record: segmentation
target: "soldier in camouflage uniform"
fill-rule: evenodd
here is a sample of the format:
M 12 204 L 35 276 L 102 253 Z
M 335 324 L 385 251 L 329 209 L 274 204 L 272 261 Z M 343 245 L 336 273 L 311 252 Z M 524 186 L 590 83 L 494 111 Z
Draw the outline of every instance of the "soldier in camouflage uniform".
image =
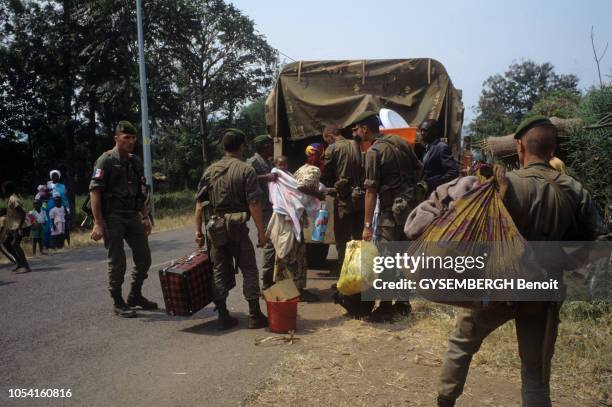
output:
M 262 212 L 264 225 L 268 225 L 272 215 L 272 205 L 269 198 L 269 192 L 268 183 L 275 181 L 277 175 L 271 173 L 272 168 L 273 146 L 273 140 L 271 136 L 266 134 L 255 137 L 253 141 L 256 151 L 254 155 L 247 160 L 247 164 L 251 165 L 256 172 L 259 185 L 263 193 L 261 199 Z M 271 241 L 267 241 L 263 248 L 262 287 L 264 290 L 268 288 L 273 284 L 274 266 L 276 253 Z
M 522 168 L 507 174 L 507 190 L 504 200 L 508 210 L 521 234 L 528 240 L 533 241 L 592 240 L 596 235 L 605 233 L 603 224 L 587 190 L 575 179 L 552 169 L 549 164 L 556 147 L 557 130 L 548 119 L 542 116 L 536 116 L 522 121 L 515 134 L 517 149 Z M 443 361 L 439 387 L 438 406 L 451 407 L 462 393 L 472 357 L 479 349 L 484 339 L 496 329 L 511 319 L 515 321 L 521 368 L 523 406 L 550 406 L 550 362 L 553 356 L 559 318 L 560 303 L 542 302 L 493 303 L 479 310 L 461 310 L 457 318 L 455 331 L 450 335 L 448 349 Z
M 412 149 L 404 140 L 396 136 L 380 134 L 378 117 L 375 112 L 365 112 L 354 121 L 358 134 L 362 140 L 369 141 L 373 143 L 366 153 L 365 162 L 365 175 L 364 188 L 366 189 L 364 226 L 362 236 L 363 240 L 370 241 L 373 235 L 372 224 L 377 198 L 379 199 L 379 212 L 376 231 L 377 241 L 382 242 L 388 242 L 405 240 L 403 226 L 409 212 L 416 204 L 415 188 L 422 170 L 422 166 Z M 371 321 L 376 322 L 391 320 L 394 310 L 406 316 L 411 310 L 409 301 L 396 301 L 395 310 L 390 301 L 381 301 L 378 308 L 371 314 Z
M 261 208 L 262 192 L 257 182 L 257 176 L 253 167 L 241 161 L 245 146 L 245 134 L 237 129 L 228 129 L 224 132 L 223 141 L 225 155 L 222 159 L 210 165 L 205 171 L 199 183 L 196 210 L 196 242 L 201 246 L 205 240 L 202 231 L 202 214 L 204 202 L 209 202 L 209 211 L 212 221 L 207 224 L 207 235 L 211 243 L 210 251 L 213 264 L 213 275 L 214 301 L 218 313 L 218 330 L 225 330 L 234 326 L 239 322 L 227 311 L 226 300 L 230 290 L 235 284 L 234 259 L 243 274 L 243 294 L 249 305 L 248 327 L 252 329 L 266 327 L 267 319 L 261 312 L 259 303 L 260 293 L 258 272 L 253 244 L 250 240 L 247 222 L 252 215 L 258 231 L 258 245 L 262 248 L 266 240 Z
M 334 233 L 338 255 L 338 270 L 331 274 L 337 276 L 344 260 L 347 242 L 351 240 L 361 240 L 364 218 L 364 202 L 362 154 L 357 141 L 344 138 L 341 134 L 339 125 L 328 125 L 324 131 L 324 138 L 329 144 L 324 153 L 324 168 L 321 179 L 325 186 L 336 189 L 336 196 L 334 202 Z
M 129 121 L 122 121 L 117 125 L 114 137 L 116 145 L 113 149 L 102 154 L 95 163 L 93 175 L 89 187 L 92 210 L 95 222 L 91 237 L 95 241 L 104 238 L 105 246 L 108 250 L 109 278 L 109 289 L 114 302 L 114 313 L 122 317 L 135 317 L 137 313 L 131 308 L 138 306 L 146 310 L 157 309 L 157 304 L 143 297 L 141 290 L 151 264 L 151 256 L 147 237 L 151 230 L 151 225 L 148 215 L 148 209 L 145 205 L 147 190 L 142 161 L 132 153 L 136 143 L 136 129 Z M 126 258 L 123 243 L 124 239 L 131 248 L 135 266 L 132 276 L 132 286 L 126 303 L 122 296 L 122 286 L 126 269 Z

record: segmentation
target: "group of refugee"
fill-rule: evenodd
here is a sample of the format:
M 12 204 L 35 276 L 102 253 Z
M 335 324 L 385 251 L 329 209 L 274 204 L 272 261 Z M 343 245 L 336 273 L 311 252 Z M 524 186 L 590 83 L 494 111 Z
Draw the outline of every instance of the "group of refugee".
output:
M 32 243 L 32 253 L 35 257 L 38 249 L 41 254 L 48 254 L 48 249 L 62 249 L 66 241 L 70 244 L 70 223 L 71 217 L 70 202 L 65 184 L 61 182 L 61 171 L 52 169 L 49 174 L 49 182 L 38 186 L 32 204 L 32 210 L 26 211 L 23 199 L 17 192 L 16 184 L 12 181 L 5 181 L 2 185 L 3 196 L 7 198 L 6 206 L 0 215 L 0 232 L 3 254 L 15 264 L 14 272 L 18 274 L 29 273 L 31 269 L 21 244 L 24 236 L 29 236 Z

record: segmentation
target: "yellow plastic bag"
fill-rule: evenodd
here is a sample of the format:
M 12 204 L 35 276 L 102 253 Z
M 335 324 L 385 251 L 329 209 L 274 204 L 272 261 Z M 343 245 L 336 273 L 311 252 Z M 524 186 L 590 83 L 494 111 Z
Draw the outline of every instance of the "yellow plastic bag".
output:
M 353 241 L 347 243 L 345 256 L 337 286 L 338 291 L 344 295 L 351 295 L 358 294 L 370 287 L 375 278 L 375 274 L 373 271 L 374 258 L 379 255 L 378 249 L 372 242 L 362 241 Z

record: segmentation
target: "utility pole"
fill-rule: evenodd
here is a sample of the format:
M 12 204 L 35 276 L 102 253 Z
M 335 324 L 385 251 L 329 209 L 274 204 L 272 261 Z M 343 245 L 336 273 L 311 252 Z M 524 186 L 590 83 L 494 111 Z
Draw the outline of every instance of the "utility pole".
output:
M 136 0 L 137 21 L 137 25 L 139 52 L 139 68 L 140 84 L 141 106 L 141 124 L 143 136 L 143 152 L 144 170 L 147 183 L 150 188 L 150 192 L 151 200 L 150 205 L 151 215 L 154 215 L 153 196 L 152 163 L 151 165 L 151 142 L 148 115 L 148 107 L 147 84 L 144 53 L 144 40 L 142 14 L 142 7 L 141 0 Z

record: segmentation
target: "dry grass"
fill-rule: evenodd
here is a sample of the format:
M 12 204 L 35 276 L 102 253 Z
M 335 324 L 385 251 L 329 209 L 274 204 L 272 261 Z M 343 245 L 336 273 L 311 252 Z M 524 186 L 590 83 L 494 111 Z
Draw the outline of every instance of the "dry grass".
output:
M 243 404 L 250 406 L 261 405 L 332 405 L 336 406 L 363 405 L 431 405 L 436 395 L 436 383 L 449 332 L 453 329 L 455 310 L 451 307 L 427 303 L 417 303 L 411 317 L 395 324 L 375 325 L 348 319 L 336 326 L 320 328 L 313 334 L 303 336 L 304 349 L 300 352 L 290 352 L 269 381 Z M 612 316 L 610 307 L 596 319 L 576 319 L 577 314 L 570 309 L 576 305 L 565 305 L 553 366 L 552 388 L 555 405 L 610 405 L 612 369 Z M 473 361 L 465 392 L 458 405 L 518 405 L 517 394 L 520 384 L 519 362 L 514 323 L 508 323 L 497 330 L 487 339 Z M 579 304 L 578 307 L 588 308 L 592 305 Z

